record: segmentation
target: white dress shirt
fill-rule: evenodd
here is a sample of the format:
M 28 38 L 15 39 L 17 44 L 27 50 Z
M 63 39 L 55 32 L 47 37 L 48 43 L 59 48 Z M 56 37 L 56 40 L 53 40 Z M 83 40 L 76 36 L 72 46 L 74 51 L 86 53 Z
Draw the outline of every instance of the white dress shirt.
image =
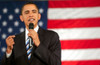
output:
M 25 43 L 26 41 L 27 40 L 29 31 L 25 28 Z M 6 51 L 6 58 L 9 58 L 11 56 L 12 52 L 11 50 L 11 53 L 8 54 Z M 36 28 L 33 29 L 37 32 L 38 32 L 39 26 L 37 24 Z

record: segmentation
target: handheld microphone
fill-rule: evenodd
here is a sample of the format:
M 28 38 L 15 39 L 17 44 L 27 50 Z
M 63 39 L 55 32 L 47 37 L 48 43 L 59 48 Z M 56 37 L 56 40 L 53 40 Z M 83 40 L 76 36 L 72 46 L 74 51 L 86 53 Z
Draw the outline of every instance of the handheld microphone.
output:
M 29 29 L 34 29 L 34 24 L 32 23 L 29 24 Z
M 29 37 L 30 42 L 29 43 L 30 48 L 31 47 L 33 43 L 33 41 L 31 37 Z M 29 29 L 34 29 L 34 24 L 32 23 L 29 24 Z

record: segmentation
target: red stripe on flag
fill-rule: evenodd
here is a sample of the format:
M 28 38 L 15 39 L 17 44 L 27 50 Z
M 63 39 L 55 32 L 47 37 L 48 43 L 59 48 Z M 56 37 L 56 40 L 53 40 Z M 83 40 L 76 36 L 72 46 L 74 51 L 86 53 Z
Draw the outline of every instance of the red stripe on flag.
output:
M 86 61 L 62 61 L 62 65 L 100 65 L 100 60 L 88 60 Z
M 87 40 L 61 40 L 61 48 L 64 49 L 79 49 L 92 48 L 100 48 L 100 39 L 89 40 L 85 39 Z
M 63 8 L 68 7 L 66 8 L 70 7 L 74 7 L 72 8 L 77 7 L 87 7 L 100 6 L 100 1 L 96 0 L 69 0 L 65 1 L 49 1 L 49 8 Z
M 85 27 L 100 27 L 100 18 L 89 18 L 85 19 L 76 19 L 62 20 L 57 20 L 59 19 L 55 20 L 48 20 L 48 26 L 46 27 L 51 28 L 72 28 L 76 27 L 74 28 Z
M 60 18 L 52 20 L 52 19 L 51 17 L 48 21 L 48 23 L 47 27 L 50 28 L 54 29 L 55 28 L 74 28 L 87 27 L 85 28 L 92 27 L 100 27 L 100 18 L 95 18 L 97 17 L 87 18 L 81 19 L 81 16 L 80 19 L 75 19 L 71 17 L 73 19 L 64 19 L 66 18 L 62 19 L 58 19 Z M 89 7 L 96 7 L 100 6 L 100 1 L 98 0 L 67 0 L 65 1 L 49 1 L 49 8 L 74 8 Z M 72 49 L 86 49 L 87 51 L 87 48 L 92 48 L 90 49 L 95 48 L 100 48 L 100 39 L 85 39 L 81 40 L 79 39 L 77 40 L 61 40 L 61 46 L 62 50 L 65 49 L 69 50 Z M 88 61 L 88 57 L 86 57 L 87 59 L 85 60 L 81 60 L 81 59 L 74 61 L 70 60 L 62 61 L 62 64 L 60 65 L 100 65 L 100 60 L 94 60 L 96 59 L 92 60 L 94 59 L 89 60 Z M 66 55 L 64 55 L 64 59 L 65 58 L 67 59 Z M 69 55 L 69 58 L 73 56 Z M 78 55 L 81 53 L 77 54 L 79 53 L 76 54 Z M 65 14 L 64 16 L 66 16 Z M 84 32 L 83 33 L 84 35 Z

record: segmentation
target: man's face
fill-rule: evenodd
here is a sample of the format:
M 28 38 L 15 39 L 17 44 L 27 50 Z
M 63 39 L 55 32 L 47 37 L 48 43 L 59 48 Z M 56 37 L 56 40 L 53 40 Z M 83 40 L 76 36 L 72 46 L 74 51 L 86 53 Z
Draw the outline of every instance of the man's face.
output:
M 22 22 L 24 21 L 26 27 L 28 30 L 29 24 L 29 23 L 33 23 L 35 28 L 38 24 L 38 20 L 40 20 L 41 16 L 38 12 L 38 10 L 34 4 L 28 4 L 24 6 L 22 10 L 22 15 L 20 15 L 20 18 Z

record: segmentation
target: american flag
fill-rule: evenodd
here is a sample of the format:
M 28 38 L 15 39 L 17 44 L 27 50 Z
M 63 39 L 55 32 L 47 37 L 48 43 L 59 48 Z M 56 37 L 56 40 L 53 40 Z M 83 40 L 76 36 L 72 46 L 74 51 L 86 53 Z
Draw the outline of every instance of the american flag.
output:
M 44 27 L 42 28 L 53 30 L 57 32 L 59 34 L 61 43 L 61 57 L 62 65 L 100 65 L 100 1 L 98 0 L 67 0 L 65 1 L 45 1 L 35 2 L 39 7 L 39 11 L 42 15 L 42 17 L 40 21 L 39 22 L 39 26 Z M 18 16 L 19 16 L 20 9 L 21 5 L 25 2 L 19 1 L 17 2 L 0 2 L 0 22 L 0 30 L 1 36 L 0 45 L 1 47 L 0 54 L 1 58 L 6 49 L 5 38 L 10 35 L 19 33 L 23 31 L 24 31 L 24 23 L 21 23 Z

